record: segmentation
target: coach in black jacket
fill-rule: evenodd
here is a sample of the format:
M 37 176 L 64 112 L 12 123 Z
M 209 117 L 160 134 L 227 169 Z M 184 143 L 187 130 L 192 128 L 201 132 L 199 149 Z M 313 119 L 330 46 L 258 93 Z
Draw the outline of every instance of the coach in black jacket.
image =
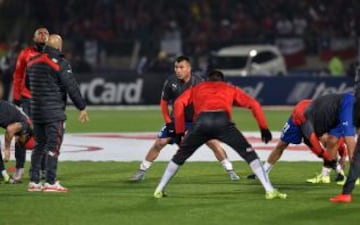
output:
M 67 93 L 76 107 L 80 110 L 80 114 L 79 118 L 80 122 L 86 122 L 88 119 L 86 108 L 86 104 L 80 93 L 78 85 L 74 77 L 69 63 L 63 58 L 62 49 L 62 38 L 58 35 L 50 35 L 49 39 L 43 53 L 31 59 L 27 65 L 27 77 L 29 78 L 30 88 L 32 93 L 31 104 L 32 118 L 34 126 L 34 132 L 36 145 L 32 155 L 31 162 L 30 182 L 28 187 L 28 191 L 61 192 L 67 192 L 67 188 L 62 187 L 56 179 L 57 163 L 64 132 L 64 122 L 66 119 L 65 111 L 67 98 Z M 40 175 L 39 177 L 41 159 L 44 154 L 46 158 L 46 181 L 43 187 L 40 182 Z

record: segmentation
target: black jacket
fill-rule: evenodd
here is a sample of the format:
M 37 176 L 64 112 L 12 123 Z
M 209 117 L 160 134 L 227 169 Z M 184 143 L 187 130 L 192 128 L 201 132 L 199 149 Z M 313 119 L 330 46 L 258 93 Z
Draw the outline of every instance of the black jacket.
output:
M 62 121 L 66 119 L 65 111 L 67 99 L 67 95 L 68 93 L 74 104 L 79 110 L 83 110 L 87 106 L 81 95 L 78 85 L 73 75 L 71 67 L 67 61 L 63 57 L 61 52 L 53 48 L 47 46 L 42 54 L 35 56 L 28 62 L 26 71 L 29 81 L 32 94 L 31 103 L 32 119 L 34 123 L 45 123 L 58 121 Z

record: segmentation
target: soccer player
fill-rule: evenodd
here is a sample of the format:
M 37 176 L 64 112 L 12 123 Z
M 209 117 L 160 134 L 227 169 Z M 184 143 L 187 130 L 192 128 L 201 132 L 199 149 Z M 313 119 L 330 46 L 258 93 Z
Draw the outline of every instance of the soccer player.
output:
M 360 138 L 358 137 L 355 148 L 354 152 L 349 152 L 350 163 L 350 167 L 347 179 L 342 189 L 342 193 L 330 198 L 330 202 L 343 203 L 348 203 L 352 201 L 352 193 L 360 175 Z M 356 72 L 357 72 L 355 79 L 355 88 L 354 86 L 355 94 L 355 98 L 354 109 L 353 122 L 357 130 L 358 135 L 360 135 L 360 67 L 358 67 Z
M 32 118 L 34 126 L 34 134 L 36 145 L 33 151 L 31 162 L 30 182 L 28 186 L 28 191 L 32 192 L 36 191 L 51 192 L 67 192 L 68 188 L 63 187 L 57 180 L 57 167 L 59 154 L 64 132 L 64 122 L 66 119 L 65 111 L 67 100 L 67 94 L 69 95 L 76 108 L 80 110 L 79 121 L 82 123 L 88 121 L 85 101 L 82 97 L 77 83 L 72 72 L 71 65 L 63 58 L 62 47 L 62 39 L 59 35 L 54 34 L 50 35 L 43 53 L 32 58 L 27 65 L 27 73 L 30 83 L 30 88 L 32 92 L 31 102 Z M 42 155 L 46 155 L 46 180 L 43 186 L 40 182 L 40 167 Z
M 324 159 L 324 166 L 321 175 L 306 181 L 312 183 L 330 183 L 330 178 L 329 176 L 331 169 L 336 169 L 338 173 L 343 173 L 342 168 L 336 166 L 335 154 L 340 145 L 336 143 L 343 138 L 346 146 L 349 152 L 353 151 L 355 141 L 354 136 L 354 129 L 352 121 L 353 99 L 353 95 L 348 93 L 343 94 L 333 94 L 320 97 L 314 100 L 301 100 L 294 108 L 292 114 L 284 126 L 280 139 L 268 158 L 264 165 L 264 169 L 269 173 L 273 166 L 279 159 L 284 151 L 290 143 L 295 144 L 299 144 L 303 141 L 315 154 Z M 329 136 L 326 139 L 327 146 L 330 151 L 326 151 L 320 144 L 320 140 L 325 134 Z M 342 156 L 346 157 L 341 142 Z M 250 178 L 254 177 L 252 174 Z
M 32 149 L 34 145 L 34 140 L 32 134 L 32 126 L 31 121 L 24 112 L 23 112 L 15 106 L 11 104 L 4 100 L 0 100 L 0 127 L 5 128 L 5 147 L 4 151 L 5 161 L 8 161 L 10 157 L 10 147 L 12 139 L 15 137 L 15 156 L 19 155 L 19 151 L 24 151 L 27 149 Z M 10 177 L 6 171 L 3 159 L 0 152 L 0 168 L 1 174 L 5 183 L 17 183 L 21 182 L 21 177 L 16 176 Z M 25 161 L 20 161 L 17 156 L 16 166 L 17 172 L 20 168 L 24 168 Z
M 154 143 L 149 150 L 144 160 L 141 162 L 139 170 L 132 176 L 130 178 L 131 181 L 140 181 L 144 179 L 146 171 L 149 169 L 152 163 L 158 156 L 161 150 L 168 144 L 173 144 L 174 142 L 173 138 L 175 136 L 173 116 L 169 111 L 169 105 L 172 105 L 179 95 L 189 88 L 203 81 L 199 76 L 193 75 L 191 72 L 191 66 L 189 58 L 184 56 L 180 56 L 175 61 L 174 69 L 176 76 L 169 77 L 165 82 L 163 87 L 160 105 L 162 113 L 165 123 Z M 240 179 L 233 169 L 232 163 L 229 161 L 225 152 L 218 141 L 210 138 L 206 143 L 209 148 L 213 151 L 216 157 L 221 163 L 232 181 L 235 181 Z M 185 108 L 185 123 L 188 130 L 192 125 L 193 107 L 190 105 Z
M 17 59 L 16 64 L 15 70 L 13 76 L 13 103 L 18 106 L 20 106 L 27 115 L 31 118 L 30 103 L 31 93 L 29 89 L 28 82 L 25 71 L 28 61 L 33 57 L 39 54 L 43 51 L 45 44 L 49 37 L 49 33 L 46 27 L 40 27 L 35 30 L 33 38 L 34 45 L 28 47 L 22 50 L 19 54 Z M 25 150 L 17 150 L 18 154 L 16 155 L 16 159 L 25 161 L 26 155 Z M 23 175 L 24 168 L 17 168 L 14 178 L 16 180 L 20 180 Z M 44 175 L 45 160 L 43 160 L 42 165 L 42 174 Z
M 224 76 L 221 71 L 214 70 L 207 75 L 207 81 L 199 84 L 187 90 L 175 101 L 174 108 L 176 140 L 180 147 L 169 163 L 154 193 L 154 198 L 161 198 L 165 196 L 165 189 L 171 178 L 175 175 L 179 168 L 202 144 L 211 139 L 217 139 L 229 145 L 249 164 L 252 170 L 259 178 L 266 192 L 265 199 L 286 198 L 286 194 L 281 193 L 274 189 L 255 151 L 240 131 L 235 126 L 231 119 L 231 113 L 233 104 L 250 109 L 256 119 L 261 131 L 261 138 L 267 144 L 272 138 L 272 134 L 268 128 L 266 120 L 259 103 L 240 89 L 224 82 Z M 185 119 L 184 108 L 193 103 L 194 111 L 194 123 L 192 129 L 188 131 L 184 138 L 185 126 Z

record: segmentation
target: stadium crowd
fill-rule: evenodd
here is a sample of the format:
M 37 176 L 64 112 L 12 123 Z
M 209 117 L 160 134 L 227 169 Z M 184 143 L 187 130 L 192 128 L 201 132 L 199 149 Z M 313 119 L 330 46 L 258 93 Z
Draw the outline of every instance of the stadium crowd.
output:
M 92 39 L 109 43 L 122 43 L 120 49 L 129 50 L 128 44 L 133 40 L 140 40 L 143 44 L 145 53 L 154 54 L 159 47 L 160 39 L 169 38 L 181 39 L 184 53 L 188 55 L 203 54 L 214 48 L 235 43 L 273 43 L 276 37 L 293 36 L 303 37 L 307 46 L 306 51 L 312 53 L 317 51 L 319 40 L 335 37 L 341 37 L 358 36 L 360 32 L 359 14 L 360 4 L 357 0 L 307 0 L 303 1 L 289 0 L 275 0 L 271 1 L 251 0 L 245 0 L 241 1 L 231 0 L 216 1 L 212 0 L 177 0 L 173 1 L 127 0 L 118 1 L 108 0 L 91 0 L 85 4 L 81 1 L 70 0 L 58 1 L 37 0 L 29 1 L 2 1 L 0 7 L 2 19 L 28 25 L 33 23 L 46 25 L 50 29 L 61 33 L 76 46 L 84 46 L 84 40 Z M 29 30 L 9 30 L 18 39 L 26 38 L 33 28 L 29 26 Z M 5 35 L 9 35 L 8 28 L 0 30 L 0 41 L 6 41 Z M 13 13 L 20 8 L 25 14 Z M 76 50 L 82 52 L 81 47 Z

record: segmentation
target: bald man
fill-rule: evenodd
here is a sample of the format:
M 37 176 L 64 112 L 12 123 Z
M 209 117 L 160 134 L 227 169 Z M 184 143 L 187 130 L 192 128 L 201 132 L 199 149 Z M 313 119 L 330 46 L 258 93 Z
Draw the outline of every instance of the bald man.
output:
M 33 37 L 34 44 L 22 50 L 19 54 L 16 62 L 16 66 L 15 70 L 13 74 L 13 103 L 16 105 L 21 107 L 27 116 L 31 117 L 30 104 L 31 93 L 27 84 L 25 71 L 26 65 L 30 59 L 42 52 L 45 45 L 46 41 L 48 41 L 49 35 L 48 29 L 44 27 L 40 27 L 35 30 Z M 26 148 L 16 149 L 15 153 L 16 163 L 16 171 L 13 178 L 16 183 L 20 182 L 23 176 L 24 172 L 24 167 L 26 156 Z M 44 162 L 42 167 L 44 170 Z
M 28 186 L 28 191 L 33 192 L 41 191 L 46 192 L 67 192 L 68 188 L 63 187 L 57 180 L 57 167 L 64 131 L 64 123 L 66 119 L 65 111 L 68 94 L 77 109 L 80 110 L 79 121 L 82 123 L 88 121 L 88 117 L 86 109 L 86 103 L 82 97 L 77 83 L 73 75 L 70 64 L 63 58 L 62 47 L 62 38 L 57 34 L 50 35 L 42 54 L 32 58 L 27 65 L 27 73 L 32 93 L 31 103 L 32 117 L 34 128 L 34 134 L 36 145 L 33 151 L 31 162 L 30 182 Z M 46 158 L 46 179 L 44 185 L 40 181 L 40 162 L 43 154 Z

